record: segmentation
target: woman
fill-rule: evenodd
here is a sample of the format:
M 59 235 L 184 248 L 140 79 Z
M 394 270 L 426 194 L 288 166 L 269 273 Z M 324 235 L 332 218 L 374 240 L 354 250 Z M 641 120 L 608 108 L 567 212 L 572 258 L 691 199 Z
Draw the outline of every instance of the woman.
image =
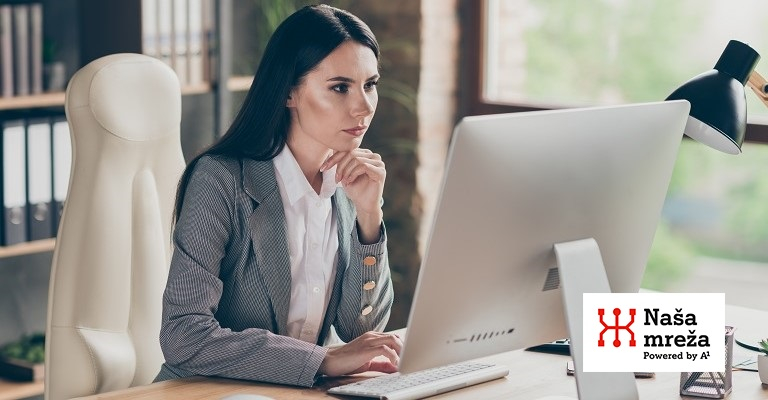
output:
M 208 375 L 311 387 L 318 375 L 334 376 L 365 371 L 395 372 L 402 343 L 396 335 L 377 333 L 386 326 L 393 298 L 381 208 L 386 171 L 380 156 L 359 147 L 376 109 L 379 48 L 374 36 L 364 23 L 346 11 L 323 5 L 305 7 L 287 18 L 273 34 L 243 106 L 225 136 L 190 163 L 181 178 L 176 199 L 173 256 L 163 302 L 163 317 L 160 342 L 166 360 L 156 380 L 196 375 Z M 321 346 L 335 335 L 348 344 L 331 348 Z

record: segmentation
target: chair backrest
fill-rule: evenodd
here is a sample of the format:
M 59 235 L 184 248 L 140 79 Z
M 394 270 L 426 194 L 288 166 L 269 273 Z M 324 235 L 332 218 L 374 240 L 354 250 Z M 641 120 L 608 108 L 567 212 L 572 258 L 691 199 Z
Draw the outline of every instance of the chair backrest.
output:
M 158 339 L 161 319 L 161 300 L 167 276 L 171 253 L 170 233 L 176 185 L 185 165 L 180 143 L 181 96 L 178 78 L 170 68 L 159 60 L 140 54 L 114 54 L 97 59 L 80 69 L 71 79 L 67 87 L 65 108 L 72 138 L 72 166 L 68 196 L 63 211 L 54 250 L 49 291 L 46 337 L 46 364 L 45 385 L 46 399 L 65 399 L 150 383 L 158 372 L 163 361 Z

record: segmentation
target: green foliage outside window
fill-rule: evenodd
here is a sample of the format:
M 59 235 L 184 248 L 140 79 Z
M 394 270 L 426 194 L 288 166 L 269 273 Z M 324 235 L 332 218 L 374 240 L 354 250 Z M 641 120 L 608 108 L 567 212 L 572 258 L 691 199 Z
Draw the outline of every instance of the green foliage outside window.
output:
M 558 107 L 660 101 L 681 84 L 696 75 L 711 69 L 730 38 L 747 42 L 759 52 L 768 53 L 767 43 L 768 25 L 752 15 L 745 15 L 728 27 L 712 25 L 724 5 L 716 0 L 660 0 L 626 1 L 587 0 L 583 1 L 537 0 L 515 2 L 518 7 L 510 15 L 516 18 L 524 12 L 523 28 L 510 27 L 500 16 L 497 25 L 500 50 L 524 48 L 522 66 L 510 68 L 502 63 L 491 65 L 501 83 L 509 75 L 524 74 L 523 84 L 517 89 L 513 82 L 507 92 L 497 91 L 501 101 Z M 768 144 L 745 144 L 743 154 L 736 157 L 720 153 L 691 140 L 684 140 L 675 167 L 664 210 L 652 248 L 643 287 L 664 290 L 691 271 L 701 257 L 764 263 L 768 274 L 768 176 L 761 172 L 768 161 Z M 747 90 L 750 116 L 768 115 L 768 110 Z M 751 9 L 767 6 L 750 0 L 737 0 L 731 7 Z M 522 43 L 514 43 L 514 28 L 522 31 Z M 511 5 L 503 0 L 487 0 L 503 8 Z M 758 71 L 767 69 L 758 64 Z

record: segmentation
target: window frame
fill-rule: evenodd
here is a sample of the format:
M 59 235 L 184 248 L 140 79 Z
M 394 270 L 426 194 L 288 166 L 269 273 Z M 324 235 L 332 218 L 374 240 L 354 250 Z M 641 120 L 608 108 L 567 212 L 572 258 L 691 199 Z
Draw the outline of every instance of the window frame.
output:
M 471 115 L 479 115 L 543 110 L 551 109 L 523 103 L 508 103 L 488 100 L 483 97 L 483 83 L 485 78 L 483 65 L 485 58 L 485 30 L 486 0 L 462 0 L 463 27 L 466 27 L 464 34 L 465 39 L 464 46 L 464 65 L 462 65 L 465 97 L 460 106 L 462 116 Z M 757 123 L 753 121 L 747 124 L 745 138 L 745 142 L 768 144 L 768 123 Z M 750 89 L 746 89 L 748 97 L 755 95 Z

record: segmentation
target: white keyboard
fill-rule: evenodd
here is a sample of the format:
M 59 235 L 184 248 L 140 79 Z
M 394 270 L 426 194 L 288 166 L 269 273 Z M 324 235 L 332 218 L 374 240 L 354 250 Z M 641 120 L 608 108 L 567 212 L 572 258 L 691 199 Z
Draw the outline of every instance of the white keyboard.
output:
M 506 376 L 510 370 L 505 366 L 472 362 L 454 364 L 406 374 L 394 373 L 332 388 L 327 391 L 332 394 L 367 397 L 390 400 L 408 400 L 419 399 L 499 378 Z

